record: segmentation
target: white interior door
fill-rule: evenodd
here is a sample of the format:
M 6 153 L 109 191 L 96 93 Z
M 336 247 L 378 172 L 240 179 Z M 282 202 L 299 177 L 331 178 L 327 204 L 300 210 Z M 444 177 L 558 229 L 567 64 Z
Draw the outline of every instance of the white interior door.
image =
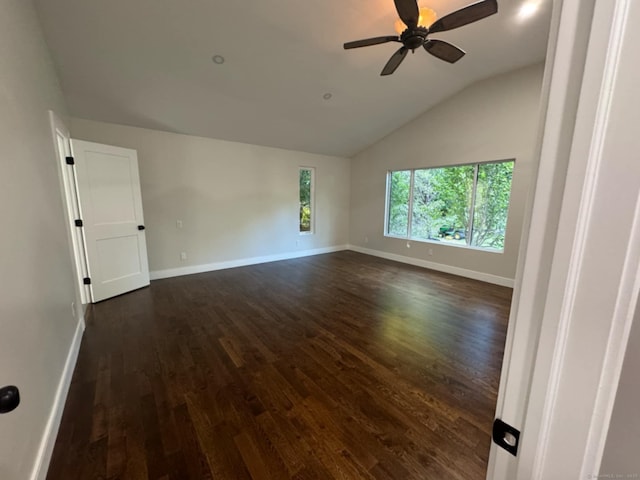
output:
M 72 147 L 75 160 L 79 197 L 85 236 L 92 301 L 96 302 L 149 285 L 149 275 L 137 157 L 136 151 L 128 149 L 72 139 Z

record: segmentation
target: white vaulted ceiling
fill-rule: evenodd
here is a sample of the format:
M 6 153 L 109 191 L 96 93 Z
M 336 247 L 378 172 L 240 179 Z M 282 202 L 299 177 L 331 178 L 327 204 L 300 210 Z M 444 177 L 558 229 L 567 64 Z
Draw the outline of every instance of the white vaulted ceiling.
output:
M 420 50 L 408 56 L 393 76 L 379 77 L 380 70 L 400 44 L 392 43 L 345 51 L 342 47 L 343 42 L 394 33 L 393 26 L 396 17 L 393 0 L 327 0 L 312 2 L 297 0 L 35 0 L 72 115 L 76 117 L 241 142 L 333 155 L 351 156 L 475 81 L 544 60 L 552 0 L 543 0 L 540 12 L 527 21 L 519 21 L 517 14 L 524 0 L 499 0 L 499 14 L 464 27 L 432 36 L 455 44 L 467 51 L 467 56 L 452 66 Z M 429 0 L 419 2 L 443 15 L 469 4 L 472 0 Z M 211 59 L 216 53 L 225 57 L 225 63 L 217 66 Z M 322 98 L 325 92 L 333 95 L 329 101 Z

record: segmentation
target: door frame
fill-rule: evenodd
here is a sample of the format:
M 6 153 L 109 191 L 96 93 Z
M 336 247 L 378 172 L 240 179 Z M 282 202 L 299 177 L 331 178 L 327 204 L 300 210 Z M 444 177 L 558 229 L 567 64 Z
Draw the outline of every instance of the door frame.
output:
M 49 109 L 49 116 L 61 187 L 61 192 L 66 213 L 65 220 L 68 226 L 68 239 L 75 272 L 77 297 L 82 307 L 92 302 L 90 287 L 84 284 L 84 278 L 88 277 L 88 263 L 86 255 L 86 247 L 83 230 L 75 225 L 75 219 L 82 219 L 82 213 L 78 195 L 78 190 L 74 167 L 66 163 L 66 156 L 72 156 L 70 132 L 63 120 L 53 111 Z M 58 133 L 66 140 L 67 151 L 61 151 L 58 142 Z
M 496 412 L 496 416 L 522 431 L 520 453 L 514 457 L 492 444 L 487 478 L 497 480 L 567 478 L 583 478 L 598 474 L 640 285 L 640 202 L 633 179 L 612 182 L 601 173 L 617 167 L 622 149 L 609 122 L 614 95 L 632 96 L 617 83 L 625 34 L 633 30 L 630 10 L 633 0 L 555 0 L 542 99 L 543 108 L 538 151 L 540 158 L 534 197 L 525 224 Z M 602 202 L 612 202 L 623 191 L 628 201 L 619 216 L 630 225 L 626 245 L 600 259 L 588 250 L 602 240 L 594 227 L 603 221 Z M 597 316 L 584 309 L 604 292 L 609 300 L 607 314 Z M 609 283 L 603 288 L 588 271 L 601 265 L 605 274 L 613 263 L 622 273 L 609 271 Z M 628 113 L 617 111 L 618 119 L 633 118 L 634 109 L 630 107 Z M 573 411 L 581 411 L 586 418 L 571 419 Z M 626 47 L 640 55 L 640 47 L 627 43 Z M 599 342 L 587 343 L 595 331 L 599 334 Z M 640 139 L 633 140 L 636 151 L 640 150 Z M 586 373 L 583 365 L 591 365 Z

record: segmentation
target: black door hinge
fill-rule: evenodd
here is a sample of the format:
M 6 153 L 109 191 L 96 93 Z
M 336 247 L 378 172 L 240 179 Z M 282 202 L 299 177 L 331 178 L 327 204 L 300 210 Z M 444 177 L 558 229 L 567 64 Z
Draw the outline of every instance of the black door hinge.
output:
M 496 444 L 516 457 L 519 445 L 520 431 L 509 425 L 499 419 L 496 419 L 493 425 L 493 440 Z
M 89 277 L 85 277 L 83 280 L 84 285 L 91 285 L 91 279 Z
M 75 163 L 74 157 L 70 156 L 67 156 L 65 160 L 67 165 L 74 165 Z
M 75 222 L 75 226 L 78 227 L 83 227 L 83 221 L 80 219 L 76 219 Z

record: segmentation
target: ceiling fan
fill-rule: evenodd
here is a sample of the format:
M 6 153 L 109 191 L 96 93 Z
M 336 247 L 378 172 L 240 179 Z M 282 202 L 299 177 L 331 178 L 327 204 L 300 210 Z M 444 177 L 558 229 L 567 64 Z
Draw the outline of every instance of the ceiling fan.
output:
M 431 34 L 451 30 L 477 21 L 494 14 L 498 11 L 497 0 L 484 0 L 474 3 L 447 15 L 437 20 L 428 27 L 419 25 L 419 11 L 417 0 L 394 0 L 396 9 L 401 20 L 407 27 L 400 36 L 382 36 L 345 43 L 343 49 L 351 49 L 391 42 L 396 42 L 404 44 L 391 57 L 381 72 L 382 76 L 389 75 L 395 72 L 406 56 L 409 50 L 413 51 L 422 46 L 428 52 L 434 56 L 450 63 L 455 63 L 465 55 L 464 51 L 452 44 L 441 40 L 427 38 Z

